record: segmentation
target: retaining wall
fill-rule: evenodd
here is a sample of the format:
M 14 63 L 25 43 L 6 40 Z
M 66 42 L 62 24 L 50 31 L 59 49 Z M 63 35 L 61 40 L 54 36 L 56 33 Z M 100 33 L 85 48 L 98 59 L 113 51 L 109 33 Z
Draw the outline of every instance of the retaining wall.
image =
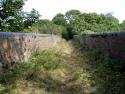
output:
M 125 32 L 114 32 L 112 33 L 102 33 L 92 34 L 88 36 L 85 36 L 81 37 L 80 42 L 82 45 L 85 45 L 89 48 L 93 48 L 97 49 L 97 50 L 102 52 L 108 54 L 114 58 L 122 61 L 125 61 Z
M 46 34 L 42 34 L 26 33 L 14 33 L 4 32 L 0 32 L 0 67 L 2 67 L 7 68 L 11 66 L 18 61 L 22 61 L 22 60 L 26 61 L 30 57 L 32 52 L 36 50 L 43 50 L 53 46 L 57 44 L 56 43 L 60 41 L 62 39 L 59 36 Z

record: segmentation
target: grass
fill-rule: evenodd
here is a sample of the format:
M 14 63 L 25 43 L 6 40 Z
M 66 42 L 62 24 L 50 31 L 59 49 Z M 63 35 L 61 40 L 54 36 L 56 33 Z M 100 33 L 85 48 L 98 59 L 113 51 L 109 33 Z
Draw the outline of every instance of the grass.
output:
M 125 79 L 124 70 L 124 63 L 112 59 L 108 56 L 102 54 L 95 50 L 93 50 L 87 49 L 79 45 L 72 42 L 67 42 L 63 41 L 58 45 L 52 48 L 42 51 L 38 51 L 33 53 L 33 54 L 28 62 L 21 62 L 17 64 L 13 70 L 11 70 L 4 74 L 0 75 L 0 94 L 114 94 L 113 92 L 115 91 L 115 94 L 120 94 L 124 94 L 124 89 L 123 89 L 125 84 L 124 79 Z
M 86 58 L 88 59 L 85 62 L 90 66 L 91 66 L 90 70 L 89 70 L 91 73 L 92 78 L 90 79 L 93 79 L 99 86 L 99 87 L 96 94 L 124 94 L 125 90 L 124 92 L 125 84 L 124 80 L 125 78 L 125 71 L 124 66 L 125 68 L 125 63 L 120 61 L 115 60 L 113 59 L 108 55 L 103 54 L 97 51 L 92 49 L 90 50 L 91 49 L 86 49 L 84 48 L 82 53 L 84 52 L 85 59 Z

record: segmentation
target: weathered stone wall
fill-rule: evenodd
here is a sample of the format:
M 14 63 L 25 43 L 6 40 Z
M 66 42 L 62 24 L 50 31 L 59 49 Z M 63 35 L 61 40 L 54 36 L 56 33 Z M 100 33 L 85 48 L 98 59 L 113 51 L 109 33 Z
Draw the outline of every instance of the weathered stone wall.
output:
M 80 42 L 82 45 L 85 45 L 90 48 L 94 48 L 97 49 L 97 50 L 110 55 L 111 56 L 119 60 L 124 61 L 125 61 L 125 32 L 116 32 L 112 33 L 100 33 L 89 35 L 90 36 L 81 37 Z
M 57 44 L 56 43 L 60 41 L 62 39 L 59 36 L 46 34 L 42 34 L 26 33 L 12 33 L 0 32 L 0 68 L 1 66 L 6 68 L 11 66 L 18 61 L 26 60 L 30 57 L 32 52 L 36 50 L 42 50 L 53 46 Z

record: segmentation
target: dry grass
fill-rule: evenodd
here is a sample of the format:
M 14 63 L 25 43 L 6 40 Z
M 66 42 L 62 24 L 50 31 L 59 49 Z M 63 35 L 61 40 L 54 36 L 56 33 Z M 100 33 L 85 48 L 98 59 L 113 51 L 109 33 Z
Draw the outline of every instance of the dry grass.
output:
M 77 47 L 73 42 L 69 42 L 63 41 L 56 46 L 45 51 L 35 53 L 29 62 L 17 65 L 16 69 L 8 75 L 8 74 L 3 77 L 6 77 L 6 81 L 1 78 L 0 82 L 1 82 L 0 90 L 0 94 L 112 94 L 110 93 L 105 93 L 102 88 L 104 88 L 104 79 L 97 75 L 99 75 L 104 72 L 104 70 L 101 72 L 95 73 L 100 67 L 95 66 L 94 64 L 98 65 L 97 63 L 107 62 L 102 59 L 96 60 L 94 57 L 96 52 L 91 52 L 84 50 L 77 45 Z

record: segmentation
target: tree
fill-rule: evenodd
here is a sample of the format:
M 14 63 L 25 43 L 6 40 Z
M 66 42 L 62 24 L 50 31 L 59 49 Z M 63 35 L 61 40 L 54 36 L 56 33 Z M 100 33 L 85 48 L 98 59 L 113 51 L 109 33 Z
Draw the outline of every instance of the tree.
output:
M 83 13 L 82 15 L 87 23 L 93 24 L 98 23 L 99 15 L 96 13 Z
M 125 19 L 120 25 L 120 30 L 125 30 Z
M 24 24 L 25 28 L 29 28 L 28 27 L 33 25 L 34 23 L 38 23 L 40 16 L 39 12 L 34 9 L 33 8 L 30 12 L 25 14 L 24 20 Z
M 73 28 L 73 32 L 77 33 L 77 34 L 85 30 L 86 28 L 86 23 L 83 15 L 81 14 L 82 15 L 78 15 L 78 17 L 76 17 L 73 21 L 72 19 L 72 23 L 71 23 Z
M 33 31 L 37 32 L 36 31 L 39 33 L 50 34 L 54 34 L 61 35 L 62 32 L 67 30 L 65 28 L 64 26 L 54 24 L 52 21 L 45 19 L 40 19 L 38 23 L 31 24 L 33 25 L 29 28 L 25 29 L 26 32 L 30 31 L 31 32 L 35 32 Z
M 119 31 L 120 29 L 119 20 L 113 16 L 108 14 L 109 15 L 105 15 L 105 19 L 103 24 L 106 26 L 108 31 Z
M 52 20 L 53 23 L 57 25 L 59 25 L 66 26 L 67 24 L 67 22 L 64 15 L 59 13 L 59 14 L 56 15 Z
M 53 32 L 52 29 L 53 24 L 50 20 L 44 19 L 46 20 L 40 20 L 39 23 L 39 27 L 38 25 L 39 29 L 39 32 L 42 33 L 47 33 L 51 34 Z
M 120 29 L 119 20 L 113 16 L 111 15 L 113 14 L 109 14 L 103 15 L 105 14 L 90 13 L 83 13 L 83 14 L 76 10 L 71 10 L 66 13 L 66 17 L 70 20 L 67 21 L 69 21 L 68 25 L 73 28 L 71 29 L 74 35 L 75 34 L 79 34 L 84 33 L 84 34 L 89 31 L 89 33 L 98 32 L 102 32 L 115 31 L 119 31 Z
M 62 33 L 62 37 L 65 38 L 66 40 L 72 39 L 73 37 L 77 33 L 75 31 L 76 28 L 73 26 L 77 23 L 75 23 L 76 19 L 78 19 L 78 18 L 81 13 L 79 10 L 70 10 L 65 13 L 65 18 L 67 22 L 66 31 Z M 75 29 L 74 29 L 75 28 Z
M 1 5 L 0 8 L 0 30 L 3 31 L 18 31 L 16 30 L 21 31 L 22 29 L 21 25 L 22 27 L 23 17 L 20 16 L 20 13 L 23 6 L 26 0 L 1 0 L 0 5 Z
M 67 19 L 68 23 L 70 23 L 78 17 L 81 13 L 79 10 L 70 10 L 66 12 L 65 17 L 66 15 L 66 21 Z

